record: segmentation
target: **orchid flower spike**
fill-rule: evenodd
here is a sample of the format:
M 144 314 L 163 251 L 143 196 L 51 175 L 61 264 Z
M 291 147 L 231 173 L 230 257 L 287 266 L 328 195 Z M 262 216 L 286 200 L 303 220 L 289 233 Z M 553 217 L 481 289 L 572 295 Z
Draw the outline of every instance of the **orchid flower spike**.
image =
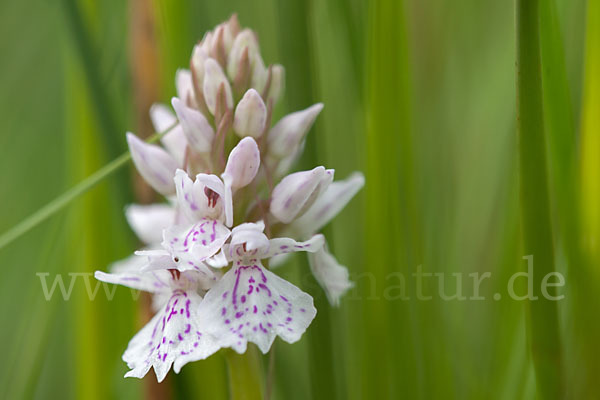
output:
M 256 33 L 249 29 L 241 29 L 236 16 L 210 30 L 193 48 L 188 69 L 178 69 L 175 78 L 177 97 L 172 98 L 171 107 L 156 103 L 149 111 L 156 131 L 164 132 L 160 144 L 148 144 L 129 132 L 127 138 L 133 161 L 143 179 L 168 201 L 149 205 L 132 205 L 126 208 L 126 218 L 144 246 L 131 256 L 112 265 L 109 273 L 97 272 L 96 279 L 152 292 L 155 316 L 131 341 L 123 357 L 131 369 L 126 376 L 142 377 L 153 367 L 160 382 L 171 368 L 177 373 L 186 362 L 204 359 L 223 347 L 243 353 L 251 341 L 265 354 L 277 336 L 289 343 L 299 341 L 317 314 L 312 297 L 272 271 L 292 253 L 307 252 L 311 270 L 332 305 L 338 305 L 342 296 L 352 287 L 348 271 L 328 250 L 325 238 L 319 231 L 345 206 L 364 184 L 364 178 L 359 172 L 342 181 L 333 182 L 334 170 L 319 165 L 312 169 L 290 173 L 293 163 L 302 153 L 306 136 L 324 106 L 320 103 L 290 114 L 272 124 L 273 108 L 282 95 L 285 84 L 285 70 L 280 64 L 265 65 Z

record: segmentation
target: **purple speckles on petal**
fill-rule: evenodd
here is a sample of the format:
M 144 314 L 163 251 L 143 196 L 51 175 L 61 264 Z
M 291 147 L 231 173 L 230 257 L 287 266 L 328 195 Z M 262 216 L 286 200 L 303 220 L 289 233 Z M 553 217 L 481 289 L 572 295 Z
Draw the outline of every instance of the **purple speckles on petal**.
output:
M 162 359 L 163 362 L 165 362 L 167 355 L 167 353 L 164 353 Z
M 183 332 L 186 334 L 188 334 L 190 332 L 191 328 L 191 324 L 188 323 L 185 331 Z
M 224 324 L 230 324 L 230 320 L 228 319 L 227 318 L 224 322 L 226 323 Z
M 307 311 L 303 308 L 300 308 L 300 312 L 304 312 L 303 313 Z
M 282 295 L 280 295 L 280 297 L 283 301 L 288 302 L 288 299 Z
M 244 312 L 238 312 L 235 314 L 235 318 L 239 318 L 238 319 L 242 317 L 244 314 Z
M 241 302 L 244 303 L 246 302 L 246 297 L 247 296 L 243 295 L 241 297 Z
M 253 313 L 256 314 L 258 310 L 256 305 L 254 305 L 253 309 Z
M 221 311 L 221 316 L 225 316 L 225 315 L 227 311 L 226 307 L 223 307 Z

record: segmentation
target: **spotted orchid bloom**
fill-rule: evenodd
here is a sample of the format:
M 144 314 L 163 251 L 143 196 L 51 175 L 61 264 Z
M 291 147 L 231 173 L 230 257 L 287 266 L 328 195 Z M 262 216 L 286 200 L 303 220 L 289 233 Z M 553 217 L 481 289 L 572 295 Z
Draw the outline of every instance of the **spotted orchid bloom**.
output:
M 188 70 L 178 70 L 175 79 L 177 94 L 171 101 L 172 110 L 162 103 L 151 107 L 150 116 L 156 130 L 164 133 L 160 145 L 148 144 L 129 132 L 127 138 L 133 161 L 142 178 L 168 201 L 159 204 L 129 206 L 126 210 L 127 219 L 144 246 L 131 257 L 113 264 L 110 274 L 97 272 L 96 277 L 101 280 L 147 291 L 153 294 L 153 307 L 157 314 L 131 341 L 123 357 L 131 369 L 126 376 L 142 377 L 153 367 L 160 382 L 172 367 L 177 373 L 186 362 L 206 358 L 221 348 L 231 348 L 239 353 L 245 352 L 250 342 L 266 354 L 277 336 L 289 343 L 298 342 L 317 314 L 312 297 L 270 270 L 291 253 L 307 252 L 311 269 L 333 305 L 351 286 L 347 271 L 327 250 L 324 236 L 316 233 L 336 215 L 363 185 L 364 179 L 359 173 L 341 182 L 333 182 L 334 170 L 319 166 L 307 171 L 289 172 L 303 151 L 306 136 L 323 108 L 321 102 L 285 116 L 271 126 L 272 112 L 284 88 L 284 68 L 278 64 L 265 66 L 255 32 L 240 27 L 235 15 L 208 33 L 193 49 Z
M 314 170 L 296 174 L 303 174 L 306 178 L 301 184 L 303 189 L 299 191 L 294 183 L 284 179 L 274 190 L 274 195 L 271 205 L 271 212 L 276 218 L 289 222 L 282 235 L 300 239 L 312 236 L 333 219 L 346 205 L 364 185 L 364 176 L 360 173 L 354 173 L 345 180 L 331 183 L 334 174 L 320 178 L 314 174 Z M 330 303 L 338 306 L 340 299 L 354 284 L 349 280 L 347 267 L 341 265 L 329 251 L 326 244 L 316 252 L 308 253 L 309 264 L 314 277 L 324 290 Z M 289 202 L 302 204 L 306 212 L 297 212 L 293 209 L 281 209 L 280 203 L 286 204 Z M 274 258 L 271 266 L 276 267 L 284 263 L 288 255 L 281 255 Z M 278 193 L 282 197 L 275 197 Z
M 201 295 L 210 287 L 211 282 L 195 271 L 179 272 L 160 270 L 149 272 L 140 272 L 126 271 L 110 274 L 97 271 L 94 276 L 101 281 L 118 284 L 132 288 L 149 292 L 164 299 L 163 305 L 156 314 L 130 341 L 122 358 L 131 370 L 124 376 L 142 378 L 145 374 L 153 367 L 158 381 L 162 381 L 172 366 L 177 374 L 183 365 L 189 362 L 204 359 L 218 350 L 219 346 L 213 337 L 204 332 L 197 315 L 198 307 L 202 300 Z
M 264 222 L 242 224 L 233 229 L 231 243 L 225 245 L 224 254 L 233 266 L 209 291 L 200 305 L 198 312 L 201 325 L 224 347 L 230 347 L 239 353 L 245 353 L 248 341 L 255 343 L 264 354 L 269 350 L 277 335 L 290 344 L 298 341 L 316 315 L 312 297 L 290 283 L 271 272 L 263 266 L 261 260 L 281 254 L 300 251 L 313 252 L 318 251 L 323 245 L 323 235 L 317 235 L 304 242 L 298 242 L 289 238 L 278 238 L 269 240 L 263 232 Z

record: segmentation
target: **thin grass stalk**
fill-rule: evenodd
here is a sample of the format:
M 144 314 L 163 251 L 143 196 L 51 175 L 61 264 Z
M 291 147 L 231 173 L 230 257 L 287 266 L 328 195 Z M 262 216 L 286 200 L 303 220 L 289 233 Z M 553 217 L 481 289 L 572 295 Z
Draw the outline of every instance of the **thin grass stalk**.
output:
M 517 86 L 517 131 L 519 142 L 519 167 L 521 214 L 524 255 L 533 255 L 534 269 L 534 296 L 539 298 L 527 302 L 528 337 L 536 378 L 538 397 L 543 400 L 564 398 L 565 388 L 563 379 L 561 346 L 556 302 L 548 300 L 539 293 L 543 277 L 555 270 L 553 237 L 550 216 L 549 194 L 546 169 L 546 152 L 541 75 L 540 44 L 539 5 L 537 0 L 516 0 L 517 58 L 516 78 Z

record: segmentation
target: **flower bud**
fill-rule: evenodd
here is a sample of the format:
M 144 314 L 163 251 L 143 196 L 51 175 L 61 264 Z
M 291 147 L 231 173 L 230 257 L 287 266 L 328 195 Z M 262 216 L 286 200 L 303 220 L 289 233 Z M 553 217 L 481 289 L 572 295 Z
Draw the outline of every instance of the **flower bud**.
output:
M 320 166 L 308 171 L 303 171 L 294 173 L 284 177 L 278 185 L 273 189 L 270 207 L 270 212 L 280 221 L 284 223 L 290 223 L 300 212 L 318 189 L 325 173 L 325 168 Z
M 232 81 L 236 77 L 244 49 L 248 47 L 248 54 L 250 61 L 250 65 L 253 69 L 256 58 L 260 51 L 255 34 L 249 29 L 245 29 L 236 36 L 230 51 L 228 59 L 227 70 L 228 75 Z
M 285 85 L 285 71 L 284 67 L 278 64 L 270 66 L 270 84 L 267 92 L 265 96 L 266 102 L 272 101 L 273 105 L 276 104 L 280 97 L 283 92 Z
M 206 103 L 208 109 L 214 116 L 217 100 L 217 95 L 220 87 L 223 86 L 225 90 L 226 103 L 229 109 L 233 109 L 233 98 L 230 85 L 221 67 L 214 59 L 208 58 L 204 65 L 205 71 L 203 86 L 203 90 Z
M 245 94 L 236 107 L 233 124 L 234 131 L 238 136 L 243 137 L 250 136 L 256 138 L 261 136 L 265 127 L 267 115 L 267 110 L 265 104 L 257 91 L 253 89 L 249 89 Z
M 205 71 L 204 66 L 205 61 L 209 58 L 209 55 L 201 45 L 195 45 L 192 54 L 190 66 L 193 73 L 194 78 L 199 84 L 200 89 L 203 84 Z
M 291 153 L 299 146 L 318 115 L 323 107 L 323 103 L 318 103 L 306 109 L 289 114 L 281 119 L 270 131 L 267 138 L 270 154 L 278 158 L 282 158 Z
M 177 96 L 186 104 L 191 106 L 195 106 L 195 98 L 194 94 L 192 76 L 190 70 L 184 69 L 179 69 L 176 73 L 176 86 Z
M 146 143 L 138 138 L 133 134 L 128 132 L 126 136 L 132 158 L 136 167 L 140 174 L 155 190 L 164 195 L 170 195 L 175 193 L 175 189 L 173 177 L 177 168 L 177 164 L 173 157 L 160 147 L 155 145 Z
M 245 137 L 237 144 L 231 152 L 228 159 L 224 174 L 225 174 L 231 177 L 231 185 L 233 189 L 237 189 L 246 186 L 253 180 L 257 173 L 260 165 L 260 153 L 257 144 L 253 138 L 249 137 Z
M 168 132 L 161 137 L 161 142 L 169 153 L 173 156 L 179 165 L 183 165 L 187 143 L 183 130 L 176 117 L 173 113 L 170 108 L 162 104 L 155 104 L 151 106 L 149 114 L 155 131 L 161 133 L 166 131 L 170 128 Z
M 196 151 L 200 153 L 205 153 L 210 151 L 214 137 L 214 131 L 212 127 L 206 119 L 203 114 L 196 110 L 188 107 L 179 99 L 175 97 L 171 101 L 181 125 L 184 133 L 190 146 Z

